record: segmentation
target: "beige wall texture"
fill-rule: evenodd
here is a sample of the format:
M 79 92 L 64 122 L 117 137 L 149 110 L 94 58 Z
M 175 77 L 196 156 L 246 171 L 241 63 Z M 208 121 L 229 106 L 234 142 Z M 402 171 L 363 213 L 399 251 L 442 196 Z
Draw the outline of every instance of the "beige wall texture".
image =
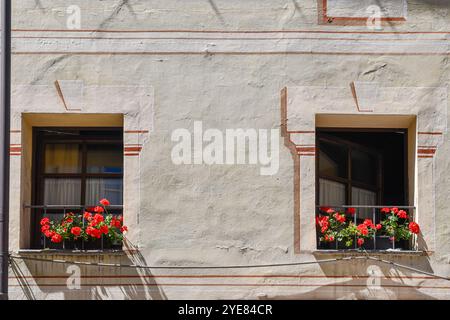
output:
M 410 176 L 411 204 L 417 206 L 417 217 L 422 227 L 417 253 L 399 252 L 378 253 L 373 256 L 446 277 L 450 277 L 450 231 L 448 203 L 450 188 L 450 141 L 447 134 L 450 39 L 450 4 L 443 0 L 362 1 L 358 0 L 91 0 L 13 0 L 13 46 L 10 245 L 13 256 L 9 286 L 11 299 L 350 299 L 450 299 L 450 281 L 367 258 L 361 253 L 320 252 L 316 250 L 314 218 L 315 193 L 314 154 L 302 154 L 301 145 L 315 145 L 313 132 L 318 123 L 338 122 L 341 126 L 390 127 L 397 125 L 410 129 Z M 114 123 L 123 122 L 125 143 L 124 216 L 130 230 L 123 253 L 29 251 L 29 214 L 22 207 L 30 202 L 31 127 L 42 125 L 84 125 Z M 258 165 L 175 165 L 171 158 L 173 131 L 181 127 L 193 131 L 195 121 L 202 121 L 203 129 L 279 129 L 279 169 L 275 175 L 261 175 Z M 163 267 L 170 269 L 92 266 L 37 261 L 28 258 Z M 222 269 L 218 266 L 303 263 L 343 257 L 355 259 L 313 264 Z M 418 145 L 436 149 L 434 157 L 422 157 Z M 142 150 L 136 155 L 126 154 L 127 145 L 139 145 Z M 173 268 L 198 265 L 205 269 Z M 374 17 L 380 11 L 379 25 Z

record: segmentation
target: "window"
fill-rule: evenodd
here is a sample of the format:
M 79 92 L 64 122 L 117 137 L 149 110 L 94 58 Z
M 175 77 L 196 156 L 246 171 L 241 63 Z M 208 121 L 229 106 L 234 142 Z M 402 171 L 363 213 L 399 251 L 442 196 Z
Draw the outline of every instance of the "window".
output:
M 96 206 L 99 199 L 106 198 L 110 201 L 112 207 L 118 210 L 123 203 L 123 133 L 122 128 L 105 128 L 97 129 L 85 128 L 81 129 L 63 128 L 34 128 L 34 151 L 33 170 L 34 174 L 33 193 L 33 207 L 35 241 L 34 246 L 42 249 L 45 240 L 41 235 L 39 228 L 39 221 L 45 214 L 57 219 L 67 212 L 83 212 L 85 208 Z
M 347 140 L 341 139 L 333 135 L 329 135 L 322 133 L 318 141 L 319 143 L 319 189 L 319 205 L 376 205 L 381 203 L 381 182 L 383 162 L 383 157 L 382 153 L 374 148 L 366 147 Z M 371 218 L 370 214 L 370 210 L 361 210 L 360 218 Z
M 371 219 L 375 224 L 380 221 L 380 207 L 385 206 L 394 207 L 406 207 L 408 202 L 407 147 L 407 130 L 403 129 L 396 130 L 392 129 L 348 129 L 318 128 L 317 133 L 317 143 L 318 149 L 316 167 L 317 165 L 316 191 L 317 207 L 331 207 L 336 210 L 345 211 L 345 207 L 356 207 L 356 215 L 346 219 L 353 219 L 356 224 L 362 223 L 366 219 Z M 327 248 L 330 244 L 319 243 L 319 248 Z M 399 243 L 400 246 L 407 247 L 408 243 Z

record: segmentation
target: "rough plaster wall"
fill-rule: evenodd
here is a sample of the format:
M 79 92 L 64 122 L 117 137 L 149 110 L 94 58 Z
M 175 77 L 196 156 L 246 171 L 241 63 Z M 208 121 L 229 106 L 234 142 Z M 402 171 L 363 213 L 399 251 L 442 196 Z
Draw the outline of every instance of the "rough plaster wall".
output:
M 278 128 L 280 124 L 280 90 L 286 86 L 316 85 L 345 86 L 354 80 L 380 82 L 388 86 L 443 86 L 449 81 L 448 56 L 338 55 L 103 55 L 40 55 L 23 54 L 13 56 L 13 84 L 52 84 L 56 79 L 82 80 L 91 85 L 150 85 L 154 87 L 155 102 L 154 128 L 141 154 L 141 191 L 139 247 L 145 261 L 148 265 L 216 265 L 308 261 L 320 258 L 306 252 L 300 255 L 293 254 L 293 163 L 291 154 L 280 139 L 280 170 L 275 176 L 261 177 L 257 166 L 174 166 L 170 159 L 172 131 L 177 128 L 193 129 L 193 121 L 202 120 L 204 128 Z M 240 1 L 211 0 L 109 1 L 70 1 L 82 8 L 82 29 L 137 30 L 286 30 L 317 29 L 330 31 L 349 30 L 367 31 L 364 27 L 321 26 L 317 24 L 317 2 L 312 0 Z M 34 296 L 40 298 L 104 298 L 108 297 L 149 298 L 251 298 L 259 297 L 304 298 L 318 297 L 325 298 L 449 298 L 449 290 L 389 288 L 403 280 L 385 280 L 387 292 L 377 294 L 358 287 L 321 287 L 307 286 L 309 280 L 291 280 L 302 287 L 196 287 L 189 288 L 165 286 L 159 288 L 118 284 L 105 287 L 86 279 L 86 291 L 68 291 L 63 287 L 48 289 L 44 286 L 33 287 Z M 397 261 L 449 276 L 450 232 L 448 225 L 447 195 L 450 190 L 447 152 L 450 144 L 447 136 L 436 157 L 437 250 L 430 259 L 414 257 L 391 257 Z M 66 29 L 64 11 L 69 1 L 15 1 L 13 28 L 18 29 Z M 449 5 L 443 1 L 408 1 L 408 22 L 384 30 L 432 31 L 450 29 L 448 17 Z M 348 265 L 254 270 L 245 270 L 245 274 L 338 275 L 367 275 L 366 265 L 356 263 Z M 29 264 L 20 268 L 34 275 L 45 272 L 61 275 L 65 271 L 58 266 L 49 269 L 41 265 Z M 130 271 L 94 269 L 82 269 L 88 275 L 108 274 L 119 275 Z M 440 281 L 410 279 L 410 285 L 449 285 Z M 246 283 L 270 284 L 285 281 L 261 278 Z M 21 286 L 16 286 L 14 293 L 16 298 L 28 297 Z M 384 275 L 399 276 L 398 272 L 382 267 Z M 341 280 L 322 279 L 320 283 L 334 283 Z M 239 271 L 220 270 L 221 274 L 235 274 Z M 99 257 L 103 261 L 115 261 L 115 257 Z M 48 36 L 52 34 L 36 32 L 37 36 Z M 103 290 L 111 294 L 98 295 Z M 227 283 L 240 282 L 234 278 Z M 122 258 L 124 263 L 130 263 L 129 259 Z M 45 48 L 46 39 L 40 42 Z M 164 295 L 154 294 L 162 290 Z
M 60 29 L 66 26 L 65 10 L 70 5 L 79 5 L 84 13 L 83 18 L 83 29 L 116 29 L 137 30 L 141 29 L 202 30 L 274 30 L 320 29 L 317 23 L 317 0 L 248 0 L 244 1 L 234 0 L 147 0 L 108 0 L 104 1 L 64 0 L 21 0 L 16 3 L 14 8 L 16 19 L 13 25 L 27 28 L 48 29 Z M 447 30 L 450 23 L 448 19 L 449 8 L 446 0 L 407 0 L 408 23 L 394 27 L 398 30 L 412 30 L 428 31 Z M 333 30 L 339 30 L 343 27 L 335 26 Z

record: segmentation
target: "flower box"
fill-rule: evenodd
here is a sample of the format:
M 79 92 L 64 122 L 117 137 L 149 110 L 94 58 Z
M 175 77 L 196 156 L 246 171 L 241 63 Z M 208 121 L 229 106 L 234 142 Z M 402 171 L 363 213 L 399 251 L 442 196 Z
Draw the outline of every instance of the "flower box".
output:
M 353 249 L 357 247 L 363 250 L 385 250 L 394 249 L 401 250 L 409 248 L 412 236 L 420 232 L 419 226 L 416 222 L 410 221 L 406 211 L 395 208 L 381 208 L 382 217 L 380 223 L 376 224 L 370 219 L 365 219 L 363 223 L 357 224 L 355 219 L 356 209 L 350 208 L 343 212 L 335 211 L 334 209 L 322 207 L 319 211 L 319 215 L 316 218 L 319 246 L 322 249 L 340 250 L 341 249 Z
M 124 236 L 128 229 L 123 223 L 122 215 L 115 215 L 109 214 L 107 208 L 110 205 L 108 200 L 102 199 L 99 206 L 93 208 L 93 212 L 86 211 L 82 214 L 67 213 L 63 217 L 61 221 L 51 221 L 48 217 L 44 217 L 41 221 L 41 231 L 45 240 L 44 244 L 46 248 L 53 249 L 81 250 L 117 249 L 121 249 Z

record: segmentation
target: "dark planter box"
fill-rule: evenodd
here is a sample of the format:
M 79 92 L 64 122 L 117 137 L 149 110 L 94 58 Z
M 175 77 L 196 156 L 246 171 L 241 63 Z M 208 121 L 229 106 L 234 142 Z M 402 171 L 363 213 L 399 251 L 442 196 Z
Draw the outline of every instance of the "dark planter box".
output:
M 389 236 L 376 236 L 375 244 L 373 238 L 368 239 L 364 239 L 365 241 L 363 245 L 359 248 L 356 243 L 357 243 L 357 239 L 355 239 L 353 245 L 349 247 L 345 246 L 345 242 L 335 242 L 337 241 L 329 242 L 318 242 L 318 248 L 322 250 L 347 250 L 351 249 L 374 250 L 387 250 L 391 249 L 402 250 L 409 250 L 410 245 L 408 240 L 395 241 L 395 248 Z
M 393 249 L 393 244 L 389 236 L 376 236 L 375 239 L 375 243 L 373 238 L 369 239 L 365 239 L 365 243 L 363 244 L 362 248 L 366 250 L 384 250 Z M 397 244 L 396 243 L 396 248 L 401 248 L 397 246 Z
M 393 248 L 393 244 L 389 236 L 376 236 L 376 249 L 379 250 L 386 250 L 391 249 Z
M 348 248 L 345 244 L 345 242 L 340 242 L 334 241 L 332 242 L 319 242 L 319 244 L 318 248 L 324 250 L 339 250 L 354 249 L 354 245 L 349 247 Z
M 64 241 L 63 245 L 63 249 L 68 250 L 82 250 L 82 241 L 83 240 L 79 239 L 77 240 L 67 241 L 69 240 Z
M 45 240 L 45 246 L 42 242 L 43 249 L 60 250 L 74 250 L 72 251 L 91 250 L 95 251 L 104 250 L 122 250 L 122 242 L 117 242 L 113 243 L 105 238 L 103 240 L 99 239 L 84 241 L 82 239 L 74 240 L 66 240 L 61 243 L 52 243 L 49 238 Z

